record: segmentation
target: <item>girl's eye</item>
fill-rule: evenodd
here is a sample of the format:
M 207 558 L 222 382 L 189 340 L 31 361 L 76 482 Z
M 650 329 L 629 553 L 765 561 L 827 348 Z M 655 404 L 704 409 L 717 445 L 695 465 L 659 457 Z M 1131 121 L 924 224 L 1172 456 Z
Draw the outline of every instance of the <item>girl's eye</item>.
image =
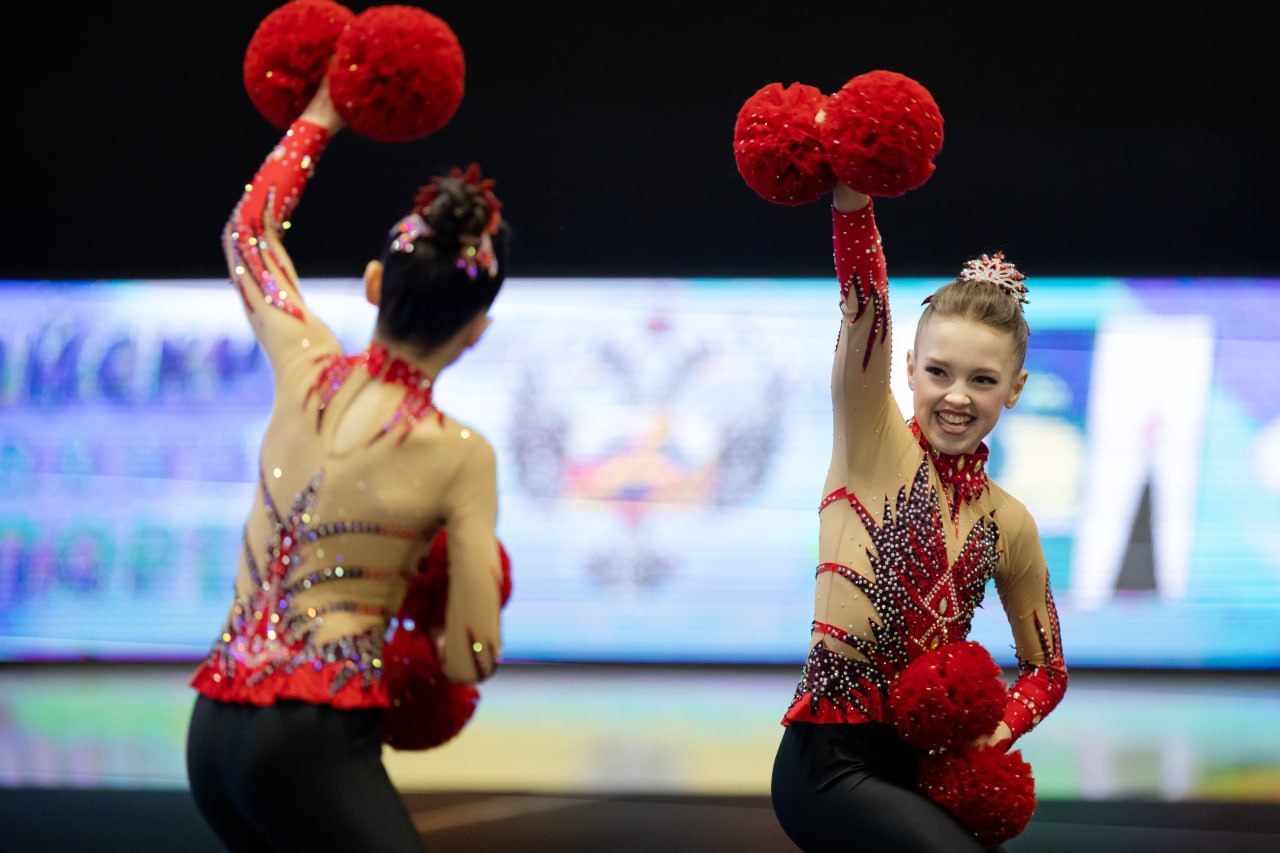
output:
M 979 376 L 975 378 L 976 382 L 983 384 L 994 385 L 998 384 L 996 379 L 992 377 L 988 376 Z
M 930 366 L 925 369 L 927 373 L 936 376 L 943 376 L 945 375 L 944 371 L 940 368 L 935 366 Z

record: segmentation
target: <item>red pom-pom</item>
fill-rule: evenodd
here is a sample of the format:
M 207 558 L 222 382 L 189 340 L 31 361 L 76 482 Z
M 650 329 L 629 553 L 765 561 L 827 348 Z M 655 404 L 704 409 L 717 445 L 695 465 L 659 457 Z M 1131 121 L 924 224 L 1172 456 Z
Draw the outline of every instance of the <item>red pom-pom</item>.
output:
M 303 111 L 315 93 L 326 71 L 339 36 L 354 14 L 344 6 L 330 0 L 291 0 L 265 16 L 257 27 L 246 51 L 243 66 L 243 80 L 250 99 L 259 112 L 273 125 L 282 129 L 288 127 Z
M 509 556 L 505 548 L 499 540 L 498 545 L 500 562 L 502 573 L 502 578 L 500 586 L 500 607 L 505 607 L 509 600 L 513 591 L 513 584 L 511 570 L 511 564 Z
M 383 677 L 392 702 L 383 715 L 381 726 L 381 740 L 394 748 L 405 750 L 425 750 L 441 745 L 456 736 L 470 720 L 479 702 L 480 694 L 474 686 L 453 683 L 444 676 L 433 641 L 419 628 L 409 629 L 401 624 L 383 648 Z
M 442 744 L 458 734 L 470 719 L 479 701 L 479 691 L 473 686 L 453 683 L 444 675 L 435 645 L 435 638 L 444 624 L 448 587 L 448 555 L 447 532 L 442 529 L 433 540 L 407 590 L 397 617 L 399 623 L 383 650 L 383 678 L 392 703 L 382 719 L 382 740 L 392 747 L 405 750 L 424 750 Z M 500 590 L 500 604 L 505 607 L 512 590 L 510 558 L 500 541 L 498 546 L 503 575 Z
M 401 620 L 408 619 L 425 627 L 443 626 L 448 587 L 447 533 L 442 529 L 434 538 L 426 554 L 420 562 L 418 573 L 411 579 L 401 606 L 399 616 Z
M 938 107 L 928 90 L 911 78 L 895 72 L 872 71 L 853 78 L 828 99 L 819 131 L 832 168 L 838 179 L 857 191 L 873 196 L 888 197 L 899 196 L 924 184 L 935 170 L 933 160 L 943 145 L 943 119 Z
M 351 21 L 338 40 L 329 70 L 330 88 L 336 109 L 353 131 L 380 141 L 405 141 L 422 138 L 440 129 L 452 118 L 462 99 L 465 64 L 461 46 L 447 23 L 422 9 L 406 6 L 377 6 L 360 13 Z
M 917 788 L 948 811 L 985 846 L 994 847 L 1020 834 L 1028 824 L 1036 805 L 1034 782 L 1030 765 L 1022 759 L 1020 751 L 1004 753 L 994 749 L 962 749 L 955 751 L 947 751 L 923 757 L 918 770 Z
M 952 745 L 966 745 L 979 737 L 993 733 L 1003 716 L 1007 689 L 1001 678 L 1001 669 L 985 648 L 977 642 L 965 641 L 945 645 L 920 655 L 900 673 L 890 689 L 890 717 L 901 738 L 916 748 L 930 750 Z
M 765 199 L 778 204 L 795 205 L 813 202 L 833 190 L 836 181 L 819 137 L 816 117 L 825 105 L 826 97 L 815 87 L 797 83 L 787 87 L 775 82 L 762 87 L 743 104 L 737 116 L 734 132 L 734 154 L 737 167 L 748 186 Z
M 432 541 L 427 553 L 420 562 L 418 574 L 411 580 L 400 610 L 400 618 L 407 618 L 425 626 L 442 626 L 444 622 L 444 611 L 448 588 L 448 543 L 447 530 L 442 529 Z M 498 541 L 498 546 L 502 577 L 500 584 L 500 606 L 505 607 L 509 600 L 513 589 L 510 558 L 502 542 Z

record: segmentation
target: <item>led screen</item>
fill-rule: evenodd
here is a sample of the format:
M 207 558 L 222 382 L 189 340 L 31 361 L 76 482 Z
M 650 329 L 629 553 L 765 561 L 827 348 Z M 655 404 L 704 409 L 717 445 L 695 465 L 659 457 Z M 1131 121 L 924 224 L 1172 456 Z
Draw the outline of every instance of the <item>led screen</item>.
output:
M 516 660 L 799 662 L 806 652 L 816 554 L 817 513 L 831 439 L 830 362 L 839 320 L 834 282 L 803 280 L 514 280 L 503 288 L 485 339 L 439 379 L 435 398 L 446 412 L 484 432 L 498 450 L 501 497 L 499 532 L 514 562 L 515 596 L 505 612 L 505 657 Z M 1271 667 L 1280 664 L 1280 556 L 1273 539 L 1280 512 L 1280 281 L 1242 280 L 1033 280 L 1028 390 L 991 436 L 992 475 L 1034 512 L 1044 541 L 1070 665 Z M 215 281 L 131 281 L 85 283 L 7 282 L 0 291 L 0 658 L 197 658 L 223 624 L 271 395 L 269 371 L 230 285 Z M 352 350 L 367 343 L 375 316 L 356 281 L 304 281 L 306 300 Z M 909 409 L 904 364 L 921 300 L 941 281 L 897 278 L 893 285 L 895 395 Z M 1008 664 L 1011 640 L 992 587 L 971 635 Z

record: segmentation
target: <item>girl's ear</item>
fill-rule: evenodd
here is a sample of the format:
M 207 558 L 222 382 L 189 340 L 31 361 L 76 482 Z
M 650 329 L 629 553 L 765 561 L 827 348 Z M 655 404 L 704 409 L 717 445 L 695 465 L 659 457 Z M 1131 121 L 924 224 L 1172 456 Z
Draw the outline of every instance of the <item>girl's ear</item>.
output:
M 1013 382 L 1010 396 L 1005 404 L 1006 408 L 1011 409 L 1015 406 L 1024 388 L 1029 376 L 1028 370 L 1023 369 Z
M 383 276 L 383 264 L 377 260 L 371 260 L 366 266 L 363 277 L 365 287 L 366 297 L 370 304 L 376 307 L 380 306 L 381 287 Z
M 914 353 L 913 349 L 908 349 L 906 354 L 908 383 L 909 389 L 913 391 L 915 390 L 914 371 Z

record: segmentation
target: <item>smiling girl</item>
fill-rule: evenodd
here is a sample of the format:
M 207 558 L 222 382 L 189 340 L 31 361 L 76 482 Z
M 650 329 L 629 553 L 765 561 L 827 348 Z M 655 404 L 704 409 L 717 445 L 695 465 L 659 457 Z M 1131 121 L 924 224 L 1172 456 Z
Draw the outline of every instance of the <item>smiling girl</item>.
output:
M 1022 311 L 1026 290 L 1022 275 L 1000 255 L 969 262 L 960 277 L 929 297 L 906 361 L 914 416 L 904 424 L 890 389 L 890 318 L 885 262 L 870 197 L 839 183 L 833 196 L 833 234 L 843 316 L 832 375 L 834 434 L 831 460 L 820 507 L 819 558 L 810 651 L 791 705 L 782 720 L 786 729 L 774 765 L 772 789 L 775 812 L 788 835 L 804 850 L 830 849 L 974 851 L 984 849 L 949 813 L 913 789 L 918 754 L 899 739 L 890 722 L 887 693 L 897 675 L 915 658 L 942 645 L 965 640 L 989 579 L 994 581 L 1015 641 L 1020 676 L 1012 687 L 1001 722 L 978 745 L 1005 751 L 1061 700 L 1067 680 L 1046 564 L 1034 520 L 1024 506 L 988 478 L 985 443 L 1003 409 L 1014 407 L 1028 378 L 1023 366 L 1029 333 Z

